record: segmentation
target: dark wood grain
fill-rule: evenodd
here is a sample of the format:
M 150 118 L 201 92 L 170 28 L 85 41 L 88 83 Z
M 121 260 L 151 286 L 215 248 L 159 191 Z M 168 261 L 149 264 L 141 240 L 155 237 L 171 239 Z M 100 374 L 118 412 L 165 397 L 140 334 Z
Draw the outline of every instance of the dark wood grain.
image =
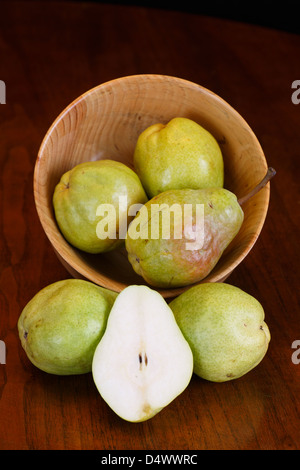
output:
M 300 35 L 181 12 L 91 3 L 33 2 L 3 1 L 1 5 L 0 26 L 0 79 L 6 83 L 6 104 L 0 105 L 0 161 L 1 169 L 0 200 L 1 215 L 0 318 L 0 338 L 6 345 L 6 364 L 0 364 L 0 449 L 200 449 L 300 449 L 299 403 L 300 395 L 300 365 L 292 362 L 292 342 L 300 339 L 299 292 L 300 160 L 300 105 L 292 104 L 292 82 L 300 78 Z M 102 401 L 89 374 L 75 377 L 58 377 L 45 374 L 30 364 L 22 349 L 18 338 L 16 324 L 23 307 L 41 287 L 69 276 L 58 260 L 43 232 L 35 210 L 32 187 L 33 168 L 40 143 L 49 126 L 65 106 L 82 93 L 94 86 L 110 79 L 138 73 L 156 73 L 178 76 L 203 85 L 221 96 L 240 112 L 258 136 L 269 164 L 278 171 L 271 185 L 270 209 L 261 236 L 248 256 L 227 281 L 255 296 L 263 304 L 272 337 L 268 354 L 258 367 L 240 379 L 222 384 L 209 383 L 194 376 L 188 388 L 169 406 L 147 423 L 133 424 L 121 420 Z

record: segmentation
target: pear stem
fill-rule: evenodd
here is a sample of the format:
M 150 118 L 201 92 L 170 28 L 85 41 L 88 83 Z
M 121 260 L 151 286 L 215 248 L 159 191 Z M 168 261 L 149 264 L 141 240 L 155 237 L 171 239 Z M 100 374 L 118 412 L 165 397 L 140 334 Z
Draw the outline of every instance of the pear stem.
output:
M 241 205 L 245 203 L 246 201 L 252 197 L 258 192 L 275 176 L 276 172 L 274 168 L 270 167 L 269 167 L 266 174 L 262 180 L 246 195 L 238 200 L 238 203 Z

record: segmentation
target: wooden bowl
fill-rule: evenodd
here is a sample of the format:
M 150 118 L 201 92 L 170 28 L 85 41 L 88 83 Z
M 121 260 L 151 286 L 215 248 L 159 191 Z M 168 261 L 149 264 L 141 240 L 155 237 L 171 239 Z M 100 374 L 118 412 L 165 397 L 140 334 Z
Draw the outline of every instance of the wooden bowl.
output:
M 136 75 L 116 79 L 100 85 L 83 94 L 70 104 L 56 119 L 46 134 L 39 150 L 34 173 L 34 194 L 37 211 L 43 228 L 59 258 L 72 276 L 89 280 L 99 285 L 118 292 L 127 286 L 133 284 L 146 284 L 142 277 L 138 276 L 130 265 L 124 248 L 105 254 L 93 255 L 82 252 L 71 246 L 61 234 L 55 220 L 52 202 L 53 191 L 62 174 L 82 162 L 107 158 L 120 161 L 133 168 L 133 153 L 138 136 L 147 127 L 154 123 L 160 122 L 165 123 L 177 116 L 186 117 L 198 122 L 215 136 L 223 152 L 225 171 L 225 187 L 235 193 L 238 198 L 243 196 L 259 182 L 267 171 L 267 163 L 261 147 L 255 135 L 243 118 L 227 103 L 217 95 L 199 85 L 180 78 L 158 75 Z M 243 205 L 245 218 L 239 233 L 226 250 L 214 269 L 202 282 L 223 282 L 246 256 L 254 245 L 262 229 L 268 209 L 270 188 L 269 184 Z M 171 298 L 185 291 L 188 287 L 171 289 L 156 289 L 166 298 Z

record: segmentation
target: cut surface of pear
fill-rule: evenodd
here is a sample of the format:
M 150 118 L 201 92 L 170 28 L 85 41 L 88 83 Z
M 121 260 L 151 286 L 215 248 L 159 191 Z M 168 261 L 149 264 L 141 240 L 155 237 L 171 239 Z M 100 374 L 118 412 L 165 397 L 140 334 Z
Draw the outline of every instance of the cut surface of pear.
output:
M 191 350 L 187 342 L 184 338 L 167 303 L 159 293 L 145 286 L 132 285 L 124 289 L 118 296 L 108 319 L 106 331 L 96 349 L 93 360 L 92 369 L 94 380 L 99 392 L 102 397 L 115 413 L 125 420 L 132 422 L 144 421 L 154 416 L 178 396 L 189 384 L 193 371 L 193 358 Z

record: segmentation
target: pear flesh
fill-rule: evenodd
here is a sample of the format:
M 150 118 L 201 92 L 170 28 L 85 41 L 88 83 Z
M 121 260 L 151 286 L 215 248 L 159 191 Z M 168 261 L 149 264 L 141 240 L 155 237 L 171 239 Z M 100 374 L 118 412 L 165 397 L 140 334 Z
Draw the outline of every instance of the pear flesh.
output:
M 223 283 L 204 283 L 192 287 L 170 302 L 170 307 L 182 332 L 193 352 L 195 374 L 204 379 L 215 382 L 223 382 L 239 378 L 247 373 L 259 364 L 266 354 L 271 337 L 269 329 L 265 321 L 265 315 L 262 305 L 252 296 L 237 287 Z
M 142 276 L 147 283 L 155 287 L 170 288 L 189 285 L 204 279 L 212 270 L 217 263 L 225 249 L 238 233 L 244 219 L 244 215 L 235 195 L 224 188 L 208 188 L 197 190 L 187 189 L 166 191 L 148 201 L 136 216 L 129 228 L 125 244 L 128 254 L 128 258 L 136 273 Z M 177 220 L 172 214 L 170 209 L 179 205 L 183 215 L 186 207 L 192 206 L 193 210 L 192 217 L 185 220 L 183 216 Z M 163 233 L 164 223 L 167 219 L 167 214 L 170 221 L 170 236 L 166 237 Z M 196 239 L 197 231 L 203 224 L 203 242 L 198 245 Z M 203 219 L 197 220 L 197 205 L 203 206 Z M 152 207 L 161 208 L 161 217 L 153 217 Z M 132 235 L 132 230 L 136 227 L 136 234 Z M 159 236 L 152 236 L 156 232 Z
M 117 295 L 116 293 L 96 285 L 88 281 L 76 279 L 68 279 L 66 280 L 58 281 L 42 289 L 25 306 L 18 320 L 18 330 L 21 343 L 30 361 L 37 367 L 45 372 L 57 375 L 73 375 L 91 372 L 94 352 L 105 330 L 108 316 Z
M 161 295 L 157 292 L 145 286 L 132 285 L 124 289 L 119 295 L 110 314 L 105 333 L 95 351 L 92 369 L 94 381 L 102 397 L 117 415 L 130 422 L 138 422 L 150 419 L 177 397 L 189 384 L 193 371 L 193 359 L 191 350 L 177 325 L 171 310 Z
M 210 187 L 222 187 L 224 182 L 224 166 L 222 153 L 219 145 L 213 135 L 193 120 L 183 117 L 175 117 L 166 124 L 158 123 L 151 125 L 142 132 L 138 138 L 134 153 L 134 167 L 147 193 L 150 198 L 162 192 L 172 189 L 182 189 L 187 188 L 196 189 Z

